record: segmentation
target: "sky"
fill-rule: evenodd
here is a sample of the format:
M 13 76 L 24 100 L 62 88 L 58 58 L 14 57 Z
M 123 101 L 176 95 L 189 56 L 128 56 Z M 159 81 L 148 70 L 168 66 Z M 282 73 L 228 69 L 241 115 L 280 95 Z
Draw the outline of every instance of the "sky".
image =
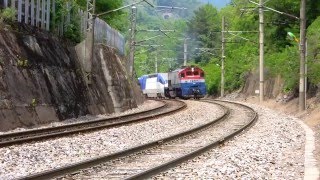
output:
M 229 3 L 230 3 L 231 0 L 201 0 L 202 2 L 207 3 L 208 2 L 214 5 L 215 6 L 220 9 L 221 8 L 225 6 Z

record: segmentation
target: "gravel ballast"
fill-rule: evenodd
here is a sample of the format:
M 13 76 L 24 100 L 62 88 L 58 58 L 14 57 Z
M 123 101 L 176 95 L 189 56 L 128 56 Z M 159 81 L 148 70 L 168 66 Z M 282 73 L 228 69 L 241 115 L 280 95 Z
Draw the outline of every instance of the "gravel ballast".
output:
M 95 157 L 108 154 L 153 141 L 187 130 L 205 123 L 222 115 L 223 111 L 216 105 L 194 101 L 186 101 L 188 108 L 185 110 L 172 115 L 164 117 L 159 119 L 131 125 L 108 129 L 91 133 L 76 135 L 54 139 L 46 141 L 6 147 L 0 149 L 0 179 L 12 179 L 32 173 L 43 171 L 54 167 L 58 167 Z
M 58 122 L 54 122 L 47 124 L 43 125 L 39 125 L 29 128 L 16 128 L 16 129 L 4 132 L 1 132 L 0 130 L 0 134 L 4 134 L 16 132 L 24 131 L 32 129 L 38 129 L 50 127 L 55 127 L 64 125 L 69 124 L 81 123 L 82 122 L 98 120 L 106 118 L 110 118 L 115 117 L 121 115 L 125 115 L 139 112 L 151 109 L 153 109 L 162 105 L 163 105 L 163 102 L 160 101 L 146 100 L 144 104 L 141 105 L 136 108 L 131 109 L 124 112 L 121 112 L 109 114 L 91 115 L 82 116 L 78 118 L 73 118 Z
M 154 177 L 164 179 L 303 179 L 304 171 L 304 153 L 305 133 L 303 128 L 297 123 L 298 119 L 255 105 L 250 105 L 259 113 L 259 120 L 252 128 L 217 148 L 186 162 L 175 168 L 169 170 Z M 222 111 L 215 105 L 194 101 L 186 101 L 188 105 L 188 109 L 170 116 L 159 119 L 123 127 L 109 129 L 91 133 L 56 139 L 46 141 L 8 147 L 0 149 L 0 179 L 13 179 L 18 177 L 45 170 L 52 167 L 59 167 L 74 162 L 90 158 L 115 152 L 162 138 L 195 127 L 221 115 Z
M 214 149 L 194 159 L 188 161 L 175 168 L 169 170 L 154 177 L 156 179 L 160 177 L 167 179 L 196 179 L 200 178 L 209 179 L 303 179 L 304 175 L 304 153 L 305 133 L 302 127 L 297 123 L 298 119 L 264 108 L 254 105 L 249 105 L 257 111 L 259 115 L 259 119 L 255 125 L 249 130 L 236 137 L 230 141 L 222 145 L 222 147 Z

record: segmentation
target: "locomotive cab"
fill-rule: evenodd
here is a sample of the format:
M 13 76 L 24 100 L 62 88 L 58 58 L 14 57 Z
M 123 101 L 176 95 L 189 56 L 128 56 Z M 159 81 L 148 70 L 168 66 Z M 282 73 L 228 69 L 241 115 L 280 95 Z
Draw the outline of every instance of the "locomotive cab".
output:
M 184 99 L 193 98 L 197 99 L 205 96 L 206 93 L 206 89 L 204 77 L 204 72 L 201 68 L 190 66 L 192 67 L 187 67 L 168 73 L 168 88 L 165 89 L 165 94 L 169 96 L 170 97 L 175 96 L 173 97 L 177 96 Z

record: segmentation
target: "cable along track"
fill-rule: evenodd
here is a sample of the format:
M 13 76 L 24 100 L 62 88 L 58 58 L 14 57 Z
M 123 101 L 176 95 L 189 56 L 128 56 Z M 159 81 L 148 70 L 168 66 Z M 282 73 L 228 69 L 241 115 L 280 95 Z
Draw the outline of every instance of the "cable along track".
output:
M 38 140 L 42 140 L 74 134 L 88 132 L 117 126 L 126 125 L 131 123 L 135 123 L 152 119 L 169 114 L 174 113 L 185 108 L 186 104 L 182 101 L 170 100 L 161 100 L 163 104 L 152 109 L 147 110 L 129 114 L 117 116 L 116 117 L 104 118 L 96 120 L 70 124 L 61 126 L 45 128 L 24 131 L 11 133 L 1 134 L 0 137 L 0 147 L 9 146 L 15 144 L 20 144 Z
M 205 99 L 203 102 L 210 103 L 217 103 L 225 107 L 225 113 L 220 117 L 208 123 L 187 131 L 156 141 L 135 147 L 130 149 L 104 156 L 59 168 L 24 177 L 21 179 L 45 179 L 59 177 L 58 179 L 84 179 L 88 178 L 117 179 L 138 179 L 147 178 L 174 166 L 200 154 L 220 144 L 241 132 L 252 124 L 258 117 L 256 112 L 249 107 L 231 102 L 213 102 Z M 240 112 L 240 118 L 237 118 Z M 226 108 L 227 105 L 230 109 L 230 110 Z

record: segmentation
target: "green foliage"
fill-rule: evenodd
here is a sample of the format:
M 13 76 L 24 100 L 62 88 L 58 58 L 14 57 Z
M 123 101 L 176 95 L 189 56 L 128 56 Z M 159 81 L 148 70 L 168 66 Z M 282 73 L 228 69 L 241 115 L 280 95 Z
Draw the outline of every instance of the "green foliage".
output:
M 2 10 L 0 10 L 0 21 L 12 22 L 16 20 L 16 18 L 15 17 L 17 12 L 16 11 L 14 8 L 6 8 Z
M 4 65 L 4 62 L 3 57 L 0 57 L 0 65 Z
M 265 61 L 268 68 L 268 70 L 273 76 L 278 75 L 280 75 L 284 80 L 284 91 L 287 92 L 294 90 L 297 85 L 298 85 L 299 69 L 299 50 L 297 44 L 296 46 L 290 47 L 288 46 L 281 52 L 274 53 L 266 56 Z
M 205 72 L 205 79 L 207 87 L 208 93 L 211 94 L 217 94 L 219 90 L 221 77 L 221 73 L 220 66 L 215 62 L 220 61 L 216 59 L 212 59 L 208 62 L 210 63 L 200 65 L 200 66 Z
M 267 22 L 265 26 L 265 67 L 267 74 L 267 78 L 279 75 L 283 78 L 285 83 L 283 91 L 292 91 L 297 89 L 299 74 L 299 49 L 297 43 L 287 38 L 287 32 L 290 31 L 299 36 L 299 21 L 277 13 L 269 12 L 265 12 L 265 22 Z M 239 42 L 235 44 L 226 44 L 225 80 L 225 89 L 231 91 L 243 86 L 245 76 L 247 72 L 259 68 L 258 33 L 253 34 L 239 34 L 249 40 L 246 42 L 234 35 L 226 34 L 227 41 Z M 240 0 L 233 0 L 232 3 L 238 6 L 228 6 L 224 8 L 218 13 L 220 17 L 225 15 L 227 24 L 227 29 L 232 30 L 251 31 L 258 30 L 258 12 L 242 12 L 241 9 L 245 7 L 253 6 L 251 3 Z M 267 6 L 299 17 L 299 10 L 300 2 L 292 0 L 286 1 L 269 0 Z M 314 22 L 308 30 L 308 39 L 311 39 L 309 45 L 309 50 L 315 55 L 319 57 L 319 32 L 320 26 Z M 308 64 L 309 70 L 309 80 L 313 83 L 320 83 L 319 65 L 315 59 L 319 58 L 309 57 Z M 211 39 L 205 32 L 196 31 L 200 33 L 199 37 L 205 36 L 214 41 L 214 43 L 218 44 L 217 40 Z M 307 18 L 316 19 L 312 16 L 316 14 L 307 12 Z M 205 29 L 198 25 L 191 25 L 200 29 Z M 220 20 L 215 20 L 215 24 L 219 24 Z M 312 12 L 318 12 L 318 10 L 312 10 Z M 255 42 L 255 44 L 248 42 Z M 315 7 L 320 5 L 316 4 Z
M 318 62 L 316 63 L 315 63 L 311 66 L 309 66 L 308 79 L 309 77 L 310 82 L 316 85 L 320 83 L 320 63 Z
M 238 43 L 232 44 L 227 46 L 227 49 L 225 61 L 225 89 L 231 91 L 240 88 L 243 84 L 244 86 L 244 76 L 255 67 L 256 67 L 258 58 L 258 50 L 255 44 L 248 42 L 244 42 L 242 43 Z
M 127 12 L 130 7 L 126 9 L 128 10 L 121 10 L 113 12 L 98 17 L 104 20 L 111 26 L 116 29 L 120 31 L 125 32 L 128 30 L 129 22 L 129 16 Z M 124 4 L 124 0 L 116 0 L 118 1 L 112 0 L 97 0 L 96 3 L 96 10 L 95 8 L 96 14 L 97 14 L 106 12 L 112 10 L 116 9 L 123 6 Z
M 75 19 L 73 19 L 70 24 L 66 26 L 66 31 L 64 33 L 64 37 L 65 37 L 76 43 L 77 43 L 81 42 L 82 38 L 81 31 L 80 33 L 80 28 L 79 21 Z
M 140 44 L 144 44 L 163 45 L 163 47 L 142 47 L 138 46 L 136 47 L 135 62 L 135 68 L 138 76 L 145 74 L 155 73 L 155 61 L 157 56 L 158 64 L 158 72 L 166 72 L 170 69 L 175 69 L 180 66 L 177 64 L 181 64 L 183 59 L 183 33 L 186 28 L 186 22 L 182 19 L 164 19 L 160 16 L 153 14 L 150 15 L 147 11 L 138 11 L 137 16 L 138 28 L 137 26 L 136 41 Z M 138 31 L 141 30 L 159 30 L 157 29 L 171 30 L 175 30 L 175 32 L 166 32 L 165 31 L 166 35 L 160 32 L 152 32 Z M 143 22 L 141 24 L 138 22 Z
M 124 12 L 120 14 L 118 14 L 116 15 L 111 17 L 110 15 L 108 19 L 107 18 L 106 20 L 103 16 L 102 19 L 105 19 L 107 23 L 112 27 L 116 29 L 121 32 L 127 32 L 129 25 L 129 17 L 128 13 Z
M 161 18 L 161 13 L 152 11 L 151 8 L 144 8 L 144 10 L 138 11 L 138 29 L 177 29 L 176 33 L 168 33 L 169 38 L 162 36 L 149 41 L 145 44 L 163 44 L 169 52 L 161 52 L 162 48 L 156 53 L 156 49 L 152 48 L 145 48 L 137 47 L 137 51 L 135 59 L 135 66 L 139 75 L 153 73 L 154 69 L 155 56 L 157 55 L 159 64 L 159 71 L 166 72 L 170 67 L 169 62 L 162 59 L 164 58 L 171 58 L 178 59 L 170 66 L 174 69 L 182 64 L 183 60 L 183 42 L 184 36 L 191 37 L 188 41 L 188 64 L 196 63 L 196 65 L 200 66 L 206 71 L 206 80 L 208 87 L 208 92 L 212 94 L 218 93 L 220 87 L 221 69 L 215 64 L 220 64 L 221 58 L 217 57 L 222 53 L 218 49 L 207 52 L 195 51 L 195 47 L 212 49 L 221 47 L 221 17 L 225 15 L 226 23 L 226 30 L 232 31 L 259 31 L 259 20 L 258 11 L 249 11 L 243 12 L 242 9 L 248 7 L 255 7 L 255 5 L 247 1 L 241 0 L 232 0 L 232 4 L 218 11 L 214 6 L 207 4 L 199 7 L 194 11 L 194 15 L 187 19 L 177 19 L 165 20 Z M 297 43 L 288 38 L 287 32 L 291 32 L 299 38 L 299 21 L 290 17 L 270 11 L 266 11 L 265 14 L 265 78 L 280 76 L 285 82 L 283 90 L 285 92 L 295 91 L 298 87 L 299 71 L 299 48 Z M 225 33 L 226 41 L 231 43 L 226 43 L 225 52 L 225 91 L 232 91 L 237 89 L 244 85 L 246 75 L 251 71 L 256 71 L 259 67 L 259 33 Z M 308 82 L 315 85 L 320 83 L 320 21 L 319 12 L 320 10 L 318 0 L 311 0 L 307 2 L 308 52 Z M 268 7 L 297 16 L 299 16 L 300 6 L 300 1 L 292 0 L 283 1 L 271 0 L 266 3 Z M 162 6 L 184 6 L 187 1 L 191 3 L 196 2 L 191 0 L 172 1 L 168 0 L 154 0 L 153 3 Z M 157 34 L 142 33 L 137 32 L 136 40 L 146 39 Z
M 69 39 L 74 42 L 79 43 L 82 39 L 81 33 L 80 30 L 80 18 L 78 14 L 78 9 L 82 7 L 77 4 L 77 1 L 73 0 L 69 1 L 61 0 L 56 0 L 56 13 L 52 16 L 54 17 L 52 21 L 51 22 L 51 26 L 57 29 L 57 25 L 61 25 L 61 22 L 64 22 L 65 24 L 63 24 L 65 29 L 64 33 L 64 37 Z M 67 20 L 68 15 L 70 15 L 70 22 L 66 24 L 66 18 Z M 69 11 L 66 7 L 67 7 L 67 2 L 69 2 L 70 7 Z
M 215 48 L 220 47 L 219 39 L 221 39 L 220 37 L 220 33 L 218 33 L 221 29 L 221 19 L 216 8 L 210 4 L 205 4 L 207 5 L 202 6 L 194 12 L 194 16 L 191 18 L 187 24 L 188 26 L 188 33 L 190 37 L 192 37 L 191 45 L 192 44 L 196 44 L 202 48 Z M 202 62 L 200 61 L 208 62 L 209 56 L 204 54 L 200 54 L 200 55 L 195 57 L 196 62 Z
M 316 85 L 320 83 L 320 16 L 309 26 L 307 34 L 308 54 L 308 68 L 309 66 L 308 73 L 308 77 L 310 82 Z
M 18 59 L 17 64 L 18 67 L 27 68 L 29 67 L 29 61 L 25 59 L 26 60 L 20 59 Z
M 37 101 L 34 97 L 31 101 L 30 106 L 34 108 L 35 108 L 37 104 Z

